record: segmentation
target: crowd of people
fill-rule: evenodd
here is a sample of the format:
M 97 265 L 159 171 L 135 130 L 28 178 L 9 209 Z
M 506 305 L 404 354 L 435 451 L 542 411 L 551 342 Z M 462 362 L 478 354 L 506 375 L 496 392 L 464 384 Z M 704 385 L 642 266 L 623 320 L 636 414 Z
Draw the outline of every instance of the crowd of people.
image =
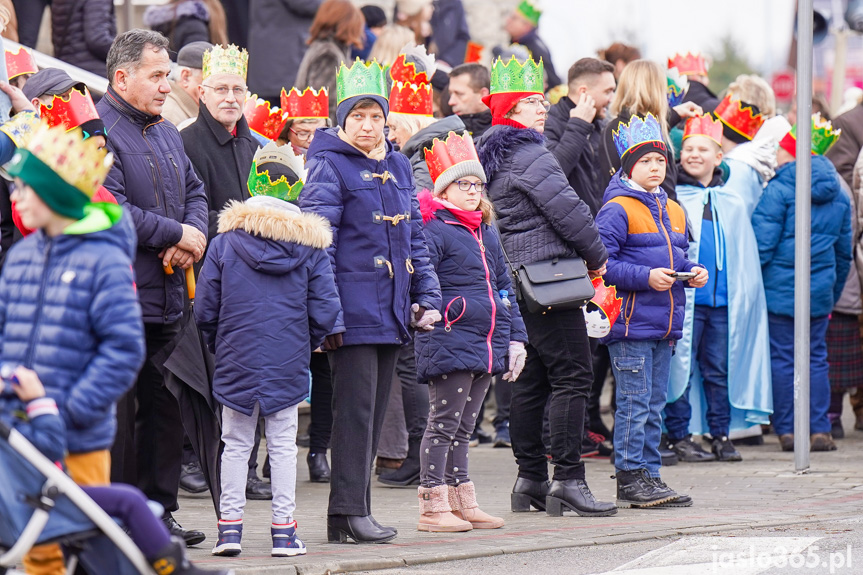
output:
M 0 358 L 16 372 L 0 384 L 0 413 L 126 525 L 149 561 L 176 564 L 176 573 L 198 573 L 182 552 L 207 536 L 177 523 L 178 491 L 212 492 L 218 511 L 214 556 L 241 554 L 247 499 L 272 500 L 272 556 L 289 557 L 308 553 L 295 521 L 298 444 L 306 445 L 310 481 L 329 483 L 328 541 L 385 544 L 398 534 L 372 516 L 372 483 L 418 489 L 420 531 L 451 532 L 501 528 L 505 520 L 482 511 L 469 467 L 469 449 L 483 441 L 512 450 L 516 462 L 511 511 L 608 517 L 619 508 L 691 507 L 693 499 L 663 482 L 660 468 L 680 462 L 741 461 L 735 442 L 759 443 L 770 425 L 783 450 L 794 450 L 793 361 L 796 127 L 778 111 L 768 83 L 745 74 L 715 95 L 704 55 L 679 52 L 661 66 L 622 43 L 575 62 L 561 79 L 538 32 L 541 10 L 523 0 L 504 22 L 513 45 L 485 47 L 472 41 L 461 0 L 400 0 L 391 19 L 380 8 L 339 0 L 301 2 L 178 0 L 146 11 L 147 28 L 115 34 L 113 7 L 81 13 L 52 0 L 56 56 L 108 79 L 108 90 L 96 103 L 86 87 L 56 68 L 37 68 L 28 49 L 6 53 L 12 118 L 0 126 L 0 161 L 8 177 L 1 191 Z M 861 263 L 857 261 L 863 169 L 858 104 L 831 123 L 826 109 L 812 117 L 812 147 L 811 449 L 835 451 L 844 395 L 863 386 Z M 214 364 L 204 392 L 216 405 L 223 448 L 214 456 L 189 439 L 165 359 L 192 332 Z M 617 503 L 597 501 L 586 482 L 584 457 L 611 457 L 617 484 Z M 63 550 L 53 545 L 35 547 L 25 560 L 28 573 L 62 573 Z M 40 2 L 28 2 L 16 16 L 22 40 L 34 38 L 29 24 Z M 599 310 L 606 326 L 598 331 L 586 323 L 585 305 Z M 613 418 L 603 418 L 603 388 L 611 383 Z M 299 430 L 299 406 L 311 401 L 311 426 Z M 863 397 L 855 393 L 856 429 L 863 429 Z M 495 416 L 484 414 L 488 395 L 494 395 Z M 262 435 L 268 455 L 258 473 Z M 147 499 L 165 511 L 156 522 Z M 281 55 L 275 68 L 261 53 Z

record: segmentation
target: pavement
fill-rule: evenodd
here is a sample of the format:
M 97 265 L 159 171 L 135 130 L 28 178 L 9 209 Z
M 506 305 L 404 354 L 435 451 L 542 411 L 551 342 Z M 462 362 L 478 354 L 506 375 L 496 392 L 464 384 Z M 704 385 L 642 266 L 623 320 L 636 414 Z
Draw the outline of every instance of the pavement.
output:
M 674 537 L 858 518 L 863 510 L 863 432 L 853 430 L 853 414 L 845 414 L 846 439 L 837 441 L 839 451 L 811 454 L 811 468 L 806 474 L 795 474 L 793 453 L 781 452 L 776 436 L 765 436 L 764 446 L 738 446 L 745 460 L 737 463 L 683 463 L 662 469 L 663 479 L 674 489 L 691 495 L 695 504 L 689 508 L 635 510 L 622 509 L 613 517 L 585 518 L 570 514 L 556 519 L 539 512 L 511 513 L 508 498 L 517 473 L 511 450 L 483 445 L 470 450 L 471 474 L 483 510 L 506 519 L 504 528 L 455 534 L 433 534 L 417 532 L 418 504 L 415 489 L 392 489 L 375 482 L 372 489 L 372 510 L 379 523 L 396 527 L 400 533 L 392 543 L 380 545 L 328 544 L 325 525 L 329 485 L 309 483 L 304 448 L 299 455 L 296 516 L 300 536 L 308 547 L 308 555 L 287 560 L 269 557 L 269 502 L 250 501 L 247 506 L 244 527 L 243 553 L 237 558 L 212 557 L 209 552 L 216 537 L 216 519 L 209 496 L 182 496 L 176 518 L 186 527 L 204 529 L 209 539 L 189 554 L 201 568 L 234 568 L 237 574 L 327 575 L 336 573 L 393 569 L 425 564 L 542 550 L 632 542 Z M 586 480 L 599 500 L 614 501 L 613 467 L 607 459 L 586 459 Z

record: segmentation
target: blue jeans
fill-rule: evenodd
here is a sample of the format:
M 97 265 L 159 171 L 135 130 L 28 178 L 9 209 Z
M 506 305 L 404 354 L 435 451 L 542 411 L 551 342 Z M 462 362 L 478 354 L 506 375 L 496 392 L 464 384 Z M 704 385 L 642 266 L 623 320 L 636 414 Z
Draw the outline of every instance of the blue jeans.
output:
M 652 477 L 658 477 L 661 464 L 659 449 L 661 434 L 661 415 L 666 402 L 673 342 L 665 340 L 619 341 L 608 346 L 613 371 L 617 385 L 614 433 L 615 467 L 618 471 L 631 471 L 645 468 Z
M 694 309 L 694 317 L 692 343 L 692 372 L 697 362 L 700 371 L 706 404 L 706 418 L 710 432 L 713 437 L 727 436 L 729 432 L 731 409 L 728 392 L 728 307 L 713 307 L 696 305 Z M 665 424 L 670 441 L 678 441 L 689 436 L 689 423 L 691 419 L 691 405 L 689 401 L 689 384 L 684 393 L 678 400 L 667 405 L 665 411 Z
M 779 435 L 794 433 L 794 318 L 780 315 L 768 314 L 771 357 L 773 400 L 774 411 L 771 419 L 775 432 Z M 830 405 L 830 394 L 829 371 L 827 359 L 826 333 L 829 322 L 829 316 L 810 318 L 810 433 L 830 433 L 831 427 L 827 413 Z

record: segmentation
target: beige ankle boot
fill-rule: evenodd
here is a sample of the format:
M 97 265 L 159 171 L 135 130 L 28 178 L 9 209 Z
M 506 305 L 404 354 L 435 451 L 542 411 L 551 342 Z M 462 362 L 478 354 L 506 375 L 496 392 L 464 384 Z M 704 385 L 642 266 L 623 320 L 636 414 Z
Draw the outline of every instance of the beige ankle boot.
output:
M 455 516 L 451 511 L 448 495 L 448 489 L 446 485 L 431 488 L 419 487 L 418 494 L 420 505 L 420 517 L 417 528 L 419 531 L 434 532 L 463 532 L 472 530 L 472 524 Z
M 455 516 L 468 522 L 476 529 L 494 529 L 502 527 L 505 524 L 502 518 L 492 516 L 479 509 L 476 499 L 475 492 L 475 486 L 473 482 L 467 482 L 454 486 L 448 486 L 449 490 L 449 502 Z

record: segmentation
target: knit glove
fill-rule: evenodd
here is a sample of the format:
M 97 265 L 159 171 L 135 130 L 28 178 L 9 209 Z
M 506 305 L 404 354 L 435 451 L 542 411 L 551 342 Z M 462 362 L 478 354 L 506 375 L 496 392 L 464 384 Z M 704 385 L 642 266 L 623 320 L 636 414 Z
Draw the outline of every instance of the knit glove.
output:
M 509 342 L 509 371 L 502 376 L 505 381 L 515 381 L 521 373 L 525 365 L 526 357 L 525 343 L 514 341 Z
M 410 325 L 416 329 L 424 331 L 430 331 L 434 329 L 434 323 L 441 321 L 443 316 L 435 309 L 428 310 L 430 309 L 421 308 L 418 303 L 413 303 L 410 308 L 411 314 L 411 321 Z

